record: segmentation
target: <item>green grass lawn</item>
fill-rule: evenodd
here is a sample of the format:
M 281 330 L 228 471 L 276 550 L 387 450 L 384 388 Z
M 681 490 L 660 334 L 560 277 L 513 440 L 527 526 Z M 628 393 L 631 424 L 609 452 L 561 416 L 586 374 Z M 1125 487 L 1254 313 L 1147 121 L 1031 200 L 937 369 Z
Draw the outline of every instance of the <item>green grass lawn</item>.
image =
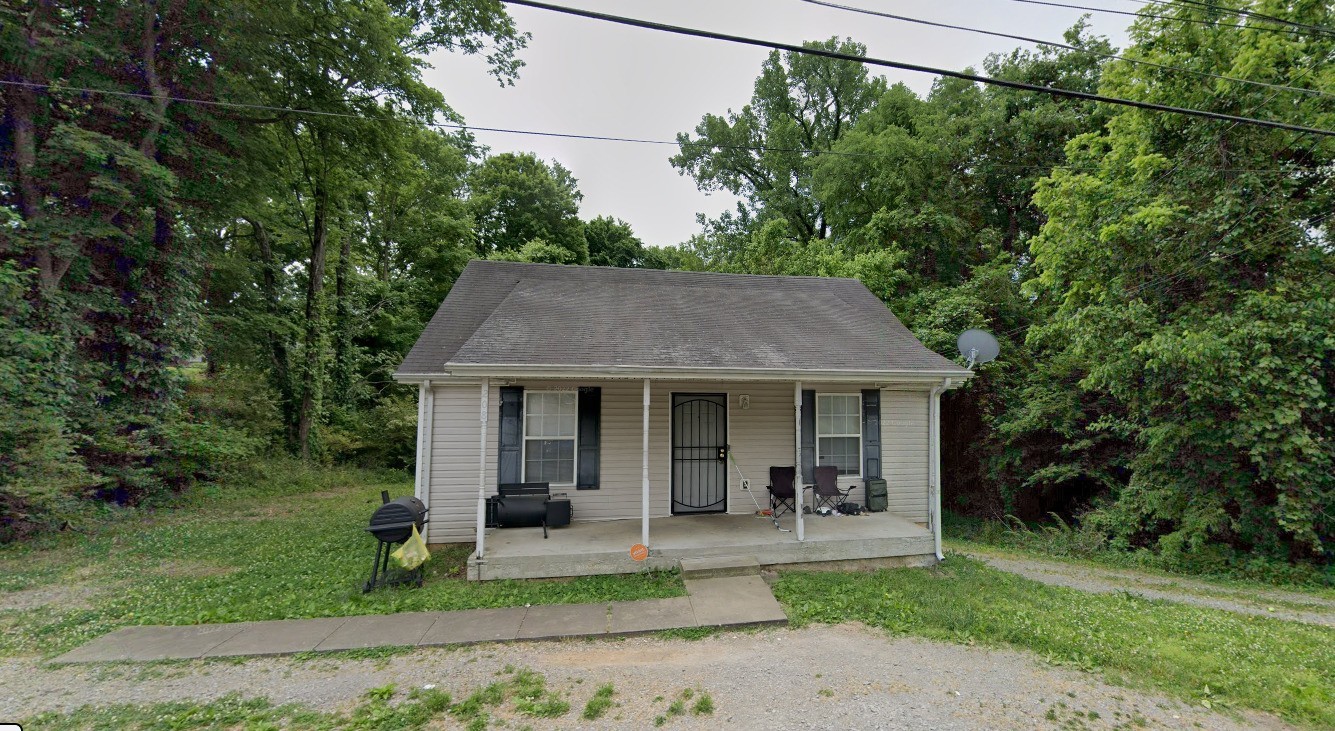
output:
M 541 604 L 592 602 L 680 596 L 685 592 L 677 575 L 661 573 L 578 578 L 569 580 L 468 582 L 462 575 L 469 546 L 437 551 L 427 566 L 424 588 L 390 587 L 363 595 L 360 590 L 370 571 L 375 542 L 364 530 L 384 488 L 394 495 L 411 494 L 412 484 L 403 474 L 311 469 L 281 463 L 267 468 L 262 479 L 215 488 L 212 495 L 197 495 L 171 509 L 148 512 L 123 511 L 95 525 L 85 534 L 67 533 L 29 545 L 0 547 L 0 593 L 25 590 L 27 608 L 0 610 L 0 655 L 37 654 L 52 656 L 122 626 L 144 624 L 188 624 Z
M 1248 708 L 1274 713 L 1293 722 L 1328 728 L 1335 727 L 1335 629 L 1140 598 L 1129 594 L 1094 594 L 1033 582 L 954 554 L 937 570 L 902 569 L 863 573 L 783 573 L 773 589 L 794 623 L 858 621 L 893 632 L 959 643 L 1005 645 L 1031 650 L 1046 661 L 1103 673 L 1111 683 L 1156 690 L 1217 709 Z

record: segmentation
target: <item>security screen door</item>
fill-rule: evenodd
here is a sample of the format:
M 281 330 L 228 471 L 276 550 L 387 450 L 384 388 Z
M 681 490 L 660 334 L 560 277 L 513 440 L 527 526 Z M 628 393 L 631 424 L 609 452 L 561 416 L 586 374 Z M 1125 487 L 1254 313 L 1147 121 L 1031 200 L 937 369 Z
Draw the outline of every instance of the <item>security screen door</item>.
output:
M 672 394 L 672 512 L 676 514 L 725 512 L 727 508 L 727 394 Z

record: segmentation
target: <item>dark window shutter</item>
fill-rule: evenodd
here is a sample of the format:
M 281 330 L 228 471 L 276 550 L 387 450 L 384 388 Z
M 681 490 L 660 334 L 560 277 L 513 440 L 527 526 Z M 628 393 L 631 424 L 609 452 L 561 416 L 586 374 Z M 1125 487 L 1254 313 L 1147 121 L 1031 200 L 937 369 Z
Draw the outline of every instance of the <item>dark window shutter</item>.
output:
M 600 426 L 601 410 L 601 389 L 597 387 L 581 387 L 578 394 L 578 420 L 577 439 L 578 461 L 577 489 L 582 490 L 599 489 Z
M 809 484 L 814 483 L 814 470 L 816 459 L 816 394 L 814 390 L 802 390 L 801 421 L 801 452 L 802 458 L 801 473 L 803 482 Z
M 523 407 L 523 387 L 501 387 L 500 392 L 500 408 L 498 482 L 502 484 L 522 483 Z
M 881 477 L 880 391 L 874 389 L 862 390 L 862 438 L 863 466 L 862 477 L 865 479 Z

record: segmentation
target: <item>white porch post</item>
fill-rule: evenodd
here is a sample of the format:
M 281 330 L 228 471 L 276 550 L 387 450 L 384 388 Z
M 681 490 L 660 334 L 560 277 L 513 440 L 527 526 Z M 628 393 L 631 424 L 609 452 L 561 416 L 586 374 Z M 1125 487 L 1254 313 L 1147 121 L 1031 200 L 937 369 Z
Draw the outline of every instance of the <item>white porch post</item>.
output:
M 929 497 L 930 522 L 933 532 L 935 553 L 938 561 L 944 560 L 941 528 L 942 516 L 941 501 L 940 431 L 940 395 L 951 386 L 951 378 L 945 378 L 941 385 L 932 388 L 929 399 Z
M 649 544 L 650 491 L 649 468 L 649 449 L 650 405 L 651 391 L 650 380 L 646 378 L 643 382 L 642 427 L 642 538 L 641 543 L 647 548 Z
M 484 538 L 486 519 L 486 481 L 488 422 L 489 410 L 488 406 L 489 384 L 489 379 L 484 377 L 481 382 L 480 395 L 480 416 L 479 463 L 476 530 L 476 557 L 480 559 L 484 558 Z
M 419 442 L 417 464 L 418 473 L 415 488 L 415 495 L 429 512 L 431 505 L 431 480 L 434 404 L 434 390 L 431 383 L 428 379 L 422 383 L 419 392 L 419 419 L 418 424 Z M 424 524 L 421 533 L 423 540 L 429 542 L 429 522 Z
M 803 514 L 804 498 L 802 460 L 802 381 L 796 381 L 794 385 L 795 431 L 795 476 L 794 485 L 796 496 L 795 504 L 796 526 L 796 535 L 799 542 L 804 541 L 804 525 Z

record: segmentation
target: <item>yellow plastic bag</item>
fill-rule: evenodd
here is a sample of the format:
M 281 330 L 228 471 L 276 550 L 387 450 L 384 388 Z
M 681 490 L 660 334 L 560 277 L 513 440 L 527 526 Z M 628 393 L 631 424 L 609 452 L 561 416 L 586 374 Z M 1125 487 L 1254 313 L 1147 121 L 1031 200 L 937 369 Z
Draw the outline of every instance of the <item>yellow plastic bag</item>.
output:
M 413 526 L 411 535 L 400 548 L 394 551 L 390 556 L 401 566 L 407 570 L 414 570 L 430 558 L 430 552 L 415 526 Z

